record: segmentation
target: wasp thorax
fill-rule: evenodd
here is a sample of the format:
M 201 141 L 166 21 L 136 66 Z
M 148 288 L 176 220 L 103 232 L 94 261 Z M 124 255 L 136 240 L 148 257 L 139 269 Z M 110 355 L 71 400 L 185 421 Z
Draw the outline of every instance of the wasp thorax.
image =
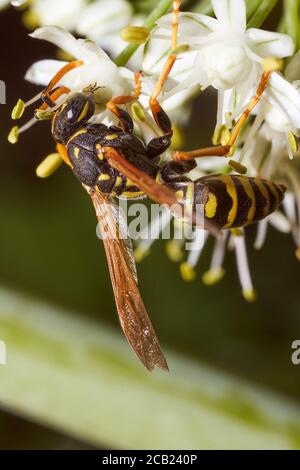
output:
M 57 111 L 53 120 L 52 127 L 52 133 L 54 138 L 58 143 L 65 144 L 72 135 L 87 123 L 88 120 L 93 116 L 95 109 L 94 97 L 92 93 L 76 93 L 69 98 Z

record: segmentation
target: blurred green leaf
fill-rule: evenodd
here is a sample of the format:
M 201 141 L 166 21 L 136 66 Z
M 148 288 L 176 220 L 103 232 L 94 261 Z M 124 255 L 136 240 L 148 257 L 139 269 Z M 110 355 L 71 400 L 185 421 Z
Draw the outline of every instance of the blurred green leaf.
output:
M 2 406 L 16 413 L 81 439 L 93 445 L 112 446 L 117 448 L 176 449 L 267 449 L 300 449 L 300 408 L 283 397 L 273 395 L 232 377 L 167 352 L 171 372 L 167 374 L 160 371 L 151 374 L 143 369 L 131 352 L 120 331 L 114 333 L 98 322 L 89 321 L 77 315 L 31 299 L 19 293 L 0 288 L 0 334 L 7 347 L 7 364 L 0 367 L 0 398 Z
M 284 0 L 284 13 L 283 20 L 284 18 L 285 29 L 286 33 L 292 37 L 294 41 L 296 50 L 299 48 L 300 35 L 299 16 L 299 0 Z
M 273 9 L 276 5 L 278 1 L 279 0 L 263 0 L 258 7 L 248 22 L 247 27 L 250 28 L 260 28 L 260 27 L 271 13 Z

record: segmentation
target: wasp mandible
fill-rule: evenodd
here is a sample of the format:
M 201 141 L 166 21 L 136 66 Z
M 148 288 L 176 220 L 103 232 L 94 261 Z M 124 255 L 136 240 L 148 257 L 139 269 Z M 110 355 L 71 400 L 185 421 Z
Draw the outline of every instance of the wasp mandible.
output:
M 139 99 L 142 83 L 142 73 L 135 73 L 135 91 L 131 94 L 112 98 L 105 106 L 118 118 L 118 125 L 95 124 L 90 122 L 95 112 L 95 87 L 90 87 L 68 97 L 58 108 L 56 102 L 59 97 L 71 91 L 65 87 L 56 87 L 63 76 L 75 67 L 81 67 L 82 61 L 74 61 L 63 67 L 53 78 L 42 94 L 43 104 L 38 111 L 52 109 L 52 133 L 59 153 L 90 195 L 100 223 L 116 304 L 121 325 L 129 343 L 143 364 L 150 370 L 156 367 L 168 370 L 167 364 L 137 287 L 136 270 L 130 241 L 120 238 L 118 212 L 113 202 L 114 197 L 133 199 L 146 195 L 157 202 L 182 207 L 187 204 L 191 209 L 191 223 L 197 220 L 196 207 L 200 204 L 204 209 L 204 228 L 213 231 L 246 226 L 266 217 L 278 208 L 284 197 L 285 186 L 268 180 L 237 175 L 209 175 L 193 181 L 186 174 L 196 166 L 195 158 L 211 156 L 228 156 L 248 115 L 257 103 L 268 84 L 270 71 L 263 74 L 255 95 L 235 126 L 228 145 L 218 146 L 186 152 L 175 151 L 171 161 L 163 165 L 159 165 L 159 158 L 170 146 L 173 131 L 171 122 L 158 99 L 177 57 L 175 52 L 170 52 L 149 102 L 151 112 L 162 135 L 153 139 L 146 145 L 135 135 L 133 121 L 129 113 L 122 106 Z M 180 0 L 174 0 L 172 16 L 172 51 L 176 51 Z

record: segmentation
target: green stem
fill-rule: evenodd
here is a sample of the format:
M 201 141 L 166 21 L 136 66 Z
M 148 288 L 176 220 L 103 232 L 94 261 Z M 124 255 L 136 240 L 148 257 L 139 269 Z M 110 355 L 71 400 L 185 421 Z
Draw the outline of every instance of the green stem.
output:
M 155 25 L 156 21 L 162 16 L 167 13 L 170 8 L 172 4 L 172 0 L 161 0 L 158 4 L 147 18 L 143 26 L 151 30 L 152 30 Z M 138 44 L 130 44 L 119 54 L 115 60 L 116 66 L 125 66 L 135 52 L 139 46 Z
M 277 4 L 278 0 L 263 0 L 249 21 L 247 25 L 248 28 L 259 28 L 269 15 L 275 6 Z
M 286 31 L 293 39 L 295 43 L 296 48 L 298 48 L 299 40 L 299 34 L 300 36 L 299 29 L 299 0 L 284 0 L 284 19 Z
M 261 0 L 248 0 L 246 1 L 247 5 L 247 19 L 249 20 L 255 12 L 260 5 L 261 4 Z
M 210 0 L 201 0 L 193 9 L 193 11 L 203 14 L 210 15 L 213 13 L 212 5 Z

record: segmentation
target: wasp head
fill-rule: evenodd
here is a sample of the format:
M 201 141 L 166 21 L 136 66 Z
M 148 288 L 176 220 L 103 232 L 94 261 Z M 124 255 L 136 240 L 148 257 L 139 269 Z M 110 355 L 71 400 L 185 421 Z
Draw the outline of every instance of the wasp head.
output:
M 87 122 L 93 115 L 95 111 L 95 105 L 93 93 L 89 92 L 75 93 L 55 112 L 52 123 L 52 133 L 54 138 L 57 143 L 66 144 L 70 137 L 87 123 Z

